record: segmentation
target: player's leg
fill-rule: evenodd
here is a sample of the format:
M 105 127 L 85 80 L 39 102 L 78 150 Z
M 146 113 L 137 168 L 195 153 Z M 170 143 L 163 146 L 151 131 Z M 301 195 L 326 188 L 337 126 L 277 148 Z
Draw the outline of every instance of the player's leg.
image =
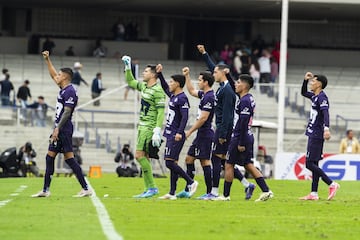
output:
M 153 176 L 152 167 L 150 161 L 147 156 L 149 156 L 147 154 L 149 151 L 149 144 L 151 140 L 152 136 L 152 131 L 145 129 L 139 129 L 138 131 L 138 135 L 136 149 L 135 157 L 136 159 L 139 163 L 141 167 L 143 175 L 145 191 L 142 193 L 133 197 L 150 197 L 155 195 L 158 194 L 158 189 L 155 184 Z
M 265 201 L 273 197 L 273 193 L 269 188 L 262 173 L 255 167 L 251 159 L 253 158 L 253 142 L 251 142 L 245 145 L 245 151 L 240 153 L 240 165 L 243 165 L 248 172 L 253 176 L 257 184 L 260 188 L 262 192 L 259 198 L 254 201 Z
M 185 141 L 185 137 L 183 137 L 181 141 L 176 141 L 172 138 L 168 138 L 166 144 L 164 157 L 166 161 L 166 164 L 167 168 L 175 172 L 173 173 L 177 174 L 185 180 L 187 185 L 188 185 L 189 191 L 190 196 L 192 196 L 195 192 L 197 188 L 198 182 L 193 180 L 177 163 L 182 148 Z
M 187 168 L 186 172 L 190 178 L 194 179 L 195 171 L 195 164 L 194 166 L 195 157 L 193 157 L 189 155 L 187 155 L 185 159 L 185 161 Z M 186 185 L 184 190 L 180 192 L 176 195 L 176 197 L 181 198 L 190 198 L 190 195 L 188 185 Z M 189 154 L 191 147 L 190 148 L 187 154 Z
M 201 165 L 203 170 L 204 178 L 206 186 L 206 194 L 207 194 L 211 193 L 212 185 L 211 165 L 211 160 L 209 159 L 200 159 Z
M 43 189 L 39 192 L 37 194 L 33 194 L 32 197 L 46 197 L 50 196 L 50 186 L 53 174 L 54 174 L 54 161 L 57 154 L 57 152 L 53 145 L 54 144 L 49 144 L 49 149 L 47 154 L 45 158 L 46 158 L 46 168 L 45 172 L 44 179 Z

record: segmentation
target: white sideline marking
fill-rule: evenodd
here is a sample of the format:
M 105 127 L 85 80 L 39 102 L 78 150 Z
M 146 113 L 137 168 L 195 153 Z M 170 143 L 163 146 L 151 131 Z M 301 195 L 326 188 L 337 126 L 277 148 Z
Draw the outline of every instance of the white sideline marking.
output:
M 99 198 L 98 198 L 94 189 L 89 182 L 86 177 L 85 179 L 89 187 L 93 192 L 93 195 L 89 198 L 93 201 L 92 202 L 96 209 L 98 217 L 99 220 L 104 233 L 108 240 L 123 240 L 123 237 L 119 234 L 116 231 L 108 213 L 105 207 Z
M 0 208 L 4 206 L 8 203 L 12 201 L 12 199 L 5 199 L 7 200 L 0 201 Z
M 14 193 L 8 194 L 13 197 L 14 197 L 20 194 L 23 190 L 27 188 L 27 186 L 26 185 L 22 185 L 17 189 L 13 192 Z M 13 200 L 14 199 L 8 199 L 0 201 L 0 208 L 3 207 Z

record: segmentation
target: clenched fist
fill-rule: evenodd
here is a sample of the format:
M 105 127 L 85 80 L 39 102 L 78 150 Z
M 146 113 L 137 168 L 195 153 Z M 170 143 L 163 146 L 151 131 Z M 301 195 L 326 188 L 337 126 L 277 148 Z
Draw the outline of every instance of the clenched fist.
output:
M 202 54 L 206 53 L 206 51 L 204 45 L 197 45 L 197 47 L 198 51 Z

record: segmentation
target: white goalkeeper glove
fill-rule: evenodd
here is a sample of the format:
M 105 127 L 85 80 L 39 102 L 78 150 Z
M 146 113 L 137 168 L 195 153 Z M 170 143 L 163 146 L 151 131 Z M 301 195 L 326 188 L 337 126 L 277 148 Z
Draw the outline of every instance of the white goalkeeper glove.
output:
M 125 54 L 122 58 L 123 63 L 124 61 L 125 66 L 125 70 L 131 70 L 131 57 L 126 55 Z
M 161 128 L 159 127 L 155 127 L 153 130 L 152 142 L 152 146 L 155 147 L 160 147 L 161 143 Z

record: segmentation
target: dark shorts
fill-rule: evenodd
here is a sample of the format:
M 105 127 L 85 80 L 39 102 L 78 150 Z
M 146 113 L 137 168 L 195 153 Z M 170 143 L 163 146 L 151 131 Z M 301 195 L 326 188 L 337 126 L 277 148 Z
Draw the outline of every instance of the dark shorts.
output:
M 198 133 L 191 146 L 190 146 L 187 154 L 192 157 L 196 158 L 197 159 L 201 159 L 209 160 L 211 155 L 212 147 L 212 142 L 214 133 L 210 134 L 204 136 L 204 135 L 198 132 Z
M 227 159 L 226 162 L 230 164 L 237 164 L 243 166 L 249 163 L 253 163 L 252 159 L 253 157 L 253 142 L 245 145 L 245 150 L 244 152 L 240 152 L 238 149 L 238 139 L 236 139 L 232 138 L 230 143 L 227 155 Z
M 50 143 L 48 149 L 50 151 L 58 153 L 62 153 L 73 152 L 72 141 L 72 133 L 68 132 L 60 132 L 59 135 L 59 140 L 55 143 Z M 50 137 L 51 139 L 51 134 Z
M 229 131 L 227 136 L 226 137 L 226 142 L 225 142 L 222 144 L 219 143 L 219 133 L 216 129 L 213 140 L 213 154 L 226 154 L 228 149 L 230 140 L 231 140 L 231 136 L 232 132 L 230 131 Z
M 323 139 L 309 138 L 308 137 L 307 150 L 306 157 L 306 161 L 309 161 L 316 162 L 322 159 L 323 151 L 323 147 L 324 141 Z
M 178 141 L 175 141 L 174 136 L 167 138 L 166 143 L 164 157 L 166 159 L 170 159 L 179 160 L 179 156 L 184 144 L 185 140 L 185 136 L 183 136 L 182 140 Z

